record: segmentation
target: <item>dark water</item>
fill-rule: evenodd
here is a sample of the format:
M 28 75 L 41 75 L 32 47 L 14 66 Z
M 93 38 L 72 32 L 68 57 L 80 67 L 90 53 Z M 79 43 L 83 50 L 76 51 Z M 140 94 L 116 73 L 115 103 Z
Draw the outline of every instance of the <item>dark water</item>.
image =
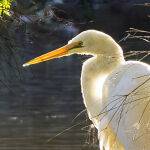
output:
M 76 121 L 72 122 L 73 118 L 81 111 L 85 108 L 82 101 L 82 96 L 80 90 L 80 73 L 82 62 L 85 58 L 81 59 L 81 57 L 74 56 L 70 58 L 65 58 L 60 60 L 56 60 L 28 68 L 22 69 L 22 81 L 14 81 L 10 84 L 12 92 L 5 88 L 3 88 L 3 94 L 1 94 L 0 109 L 0 150 L 60 150 L 69 150 L 92 149 L 97 149 L 97 144 L 93 145 L 92 146 L 93 140 L 88 138 L 88 131 L 89 127 L 84 127 L 91 123 L 86 121 L 86 115 L 81 115 Z M 56 135 L 56 134 L 73 125 L 80 123 L 80 122 L 84 122 L 79 125 L 67 131 L 61 135 L 51 141 L 48 140 Z

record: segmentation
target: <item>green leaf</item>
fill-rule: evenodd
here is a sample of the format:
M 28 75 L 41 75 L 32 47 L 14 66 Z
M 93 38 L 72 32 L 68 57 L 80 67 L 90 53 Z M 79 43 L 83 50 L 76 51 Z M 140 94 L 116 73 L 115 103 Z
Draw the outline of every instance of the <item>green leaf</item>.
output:
M 1 16 L 5 15 L 10 16 L 10 10 L 11 4 L 13 0 L 0 0 L 0 16 Z

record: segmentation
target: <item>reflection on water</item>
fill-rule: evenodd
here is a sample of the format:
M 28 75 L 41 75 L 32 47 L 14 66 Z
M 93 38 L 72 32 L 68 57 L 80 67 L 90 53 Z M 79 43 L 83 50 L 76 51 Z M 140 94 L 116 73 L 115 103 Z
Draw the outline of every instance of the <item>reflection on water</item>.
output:
M 27 68 L 24 69 L 23 80 L 18 83 L 16 82 L 11 85 L 13 88 L 12 89 L 15 94 L 5 92 L 5 94 L 1 95 L 0 108 L 0 150 L 10 149 L 11 150 L 33 150 L 57 150 L 61 149 L 68 150 L 93 149 L 97 149 L 97 145 L 91 148 L 86 142 L 87 131 L 81 129 L 86 125 L 91 124 L 86 122 L 70 130 L 59 136 L 49 143 L 48 140 L 63 130 L 82 121 L 86 120 L 85 114 L 77 119 L 73 124 L 72 122 L 73 118 L 81 111 L 84 109 L 81 92 L 80 91 L 80 72 L 83 59 L 80 57 L 73 56 L 72 58 L 65 58 L 60 60 L 56 60 Z

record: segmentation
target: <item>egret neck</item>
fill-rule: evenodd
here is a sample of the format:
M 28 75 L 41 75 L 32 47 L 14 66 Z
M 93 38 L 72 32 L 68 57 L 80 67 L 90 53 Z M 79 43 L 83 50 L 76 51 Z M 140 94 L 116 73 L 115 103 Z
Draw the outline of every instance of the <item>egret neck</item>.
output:
M 123 57 L 124 56 L 120 55 L 116 57 L 113 57 L 100 54 L 96 55 L 84 62 L 82 69 L 81 78 L 81 85 L 82 93 L 84 101 L 85 106 L 86 106 L 89 117 L 97 128 L 98 128 L 98 125 L 100 118 L 99 114 L 102 109 L 101 106 L 103 106 L 102 103 L 102 90 L 104 83 L 104 82 L 107 77 L 116 67 L 125 62 Z

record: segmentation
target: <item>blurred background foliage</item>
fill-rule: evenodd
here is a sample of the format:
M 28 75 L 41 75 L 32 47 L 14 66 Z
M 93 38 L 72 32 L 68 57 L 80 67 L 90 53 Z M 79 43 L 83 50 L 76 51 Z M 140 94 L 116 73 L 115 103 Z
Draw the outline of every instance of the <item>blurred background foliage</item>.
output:
M 135 59 L 139 59 L 143 57 L 143 61 L 149 62 L 149 57 L 144 57 L 150 48 L 150 44 L 149 40 L 150 34 L 150 5 L 149 0 L 16 0 L 12 1 L 8 0 L 0 0 L 0 7 L 0 74 L 0 140 L 0 150 L 8 149 L 23 150 L 27 147 L 28 149 L 45 150 L 49 149 L 54 150 L 56 149 L 73 150 L 85 149 L 94 150 L 98 148 L 96 142 L 88 128 L 90 123 L 88 122 L 58 137 L 51 143 L 47 143 L 46 141 L 65 128 L 71 125 L 71 121 L 78 113 L 84 109 L 82 98 L 80 91 L 80 74 L 82 63 L 88 56 L 73 56 L 41 64 L 27 68 L 22 68 L 22 64 L 28 60 L 49 50 L 54 49 L 67 43 L 67 41 L 82 31 L 89 29 L 94 29 L 102 31 L 111 35 L 114 39 L 120 43 L 125 53 L 130 54 L 129 51 L 137 51 L 136 56 L 130 55 Z M 86 119 L 86 115 L 81 115 L 76 123 Z M 143 54 L 140 53 L 142 50 Z

